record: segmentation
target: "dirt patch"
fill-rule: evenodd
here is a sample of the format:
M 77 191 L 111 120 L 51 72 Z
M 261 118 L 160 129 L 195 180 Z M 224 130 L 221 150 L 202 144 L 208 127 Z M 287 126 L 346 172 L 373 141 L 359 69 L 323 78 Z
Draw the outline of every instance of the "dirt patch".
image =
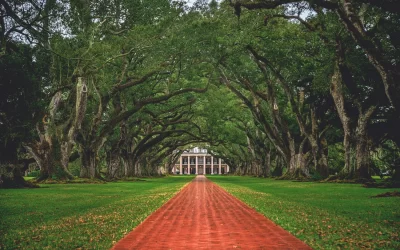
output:
M 370 198 L 376 198 L 391 197 L 400 197 L 400 192 L 396 191 L 392 191 L 394 192 L 388 192 L 376 195 L 377 196 L 373 196 Z

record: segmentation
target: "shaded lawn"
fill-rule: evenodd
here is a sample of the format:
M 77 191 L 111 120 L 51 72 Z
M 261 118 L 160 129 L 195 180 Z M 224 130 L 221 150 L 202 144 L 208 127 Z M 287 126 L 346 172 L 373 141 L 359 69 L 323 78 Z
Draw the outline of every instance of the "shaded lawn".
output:
M 139 224 L 149 215 L 167 201 L 187 183 L 191 180 L 194 176 L 172 176 L 174 177 L 142 179 L 145 181 L 127 182 L 119 182 L 103 184 L 64 184 L 42 185 L 40 189 L 0 190 L 0 249 L 74 249 L 78 248 L 87 249 L 108 249 L 117 241 Z
M 232 194 L 272 220 L 315 249 L 341 249 L 345 248 L 356 249 L 400 249 L 400 212 L 399 208 L 400 202 L 400 197 L 371 198 L 371 196 L 399 189 L 368 189 L 355 184 L 340 184 L 280 181 L 250 177 L 226 176 L 210 176 L 209 179 L 216 183 Z

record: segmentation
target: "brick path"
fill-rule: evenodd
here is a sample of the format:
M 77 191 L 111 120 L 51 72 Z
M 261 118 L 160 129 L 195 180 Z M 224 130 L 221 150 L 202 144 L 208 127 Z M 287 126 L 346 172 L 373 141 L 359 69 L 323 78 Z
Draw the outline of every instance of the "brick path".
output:
M 234 248 L 251 249 L 311 249 L 310 247 L 234 197 L 203 176 L 197 176 L 193 181 L 159 209 L 151 215 L 147 219 L 113 247 L 114 250 L 129 249 L 230 249 Z

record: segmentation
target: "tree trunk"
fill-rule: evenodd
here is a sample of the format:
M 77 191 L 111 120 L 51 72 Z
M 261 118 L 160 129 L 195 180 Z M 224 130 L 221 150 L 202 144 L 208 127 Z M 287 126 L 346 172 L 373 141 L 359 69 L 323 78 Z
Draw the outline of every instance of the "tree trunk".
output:
M 66 178 L 71 179 L 75 178 L 74 177 L 70 172 L 68 169 L 69 159 L 70 158 L 72 145 L 71 145 L 67 142 L 63 142 L 61 145 L 61 157 L 60 166 L 66 177 Z
M 319 152 L 318 162 L 316 170 L 322 178 L 326 178 L 329 176 L 328 157 L 328 147 L 327 142 L 325 138 L 321 138 L 323 139 L 320 139 L 320 147 L 321 145 Z
M 123 155 L 122 160 L 123 158 L 124 176 L 127 177 L 134 177 L 135 175 L 135 161 L 133 160 L 133 156 L 131 153 L 127 153 Z
M 55 171 L 55 165 L 54 167 L 55 161 L 53 157 L 53 149 L 49 149 L 42 153 L 43 158 L 42 165 L 40 168 L 40 175 L 37 181 L 41 181 L 52 177 L 54 175 Z
M 311 108 L 311 113 L 310 111 L 312 129 L 310 134 L 308 134 L 308 138 L 311 145 L 315 171 L 318 173 L 321 178 L 327 178 L 329 175 L 328 162 L 327 157 L 328 151 L 327 142 L 323 136 L 324 130 L 320 133 L 317 119 L 316 114 L 314 108 Z
M 141 177 L 142 175 L 142 165 L 138 160 L 134 165 L 134 169 L 135 173 L 134 171 L 134 176 Z
M 351 134 L 345 131 L 343 143 L 344 147 L 344 155 L 345 165 L 343 169 L 342 168 L 342 173 L 344 173 L 346 175 L 351 175 L 353 171 L 353 169 L 351 166 L 351 144 L 350 137 L 351 139 Z
M 306 161 L 303 153 L 295 153 L 291 155 L 290 159 L 289 168 L 285 175 L 281 177 L 283 177 L 283 179 L 296 179 L 306 177 L 308 177 L 308 172 L 306 169 L 305 163 Z
M 0 188 L 23 188 L 30 187 L 28 188 L 38 187 L 37 185 L 26 181 L 23 177 L 23 172 L 28 169 L 29 162 L 23 166 L 19 165 L 21 164 L 13 163 L 14 164 L 8 163 L 10 164 L 0 164 Z
M 81 160 L 82 164 L 81 166 L 80 177 L 83 178 L 101 178 L 100 173 L 98 167 L 98 161 L 96 158 L 97 155 L 95 151 L 88 149 L 81 151 Z
M 265 162 L 263 168 L 264 172 L 263 175 L 264 173 L 264 178 L 265 178 L 269 176 L 270 176 L 271 170 L 271 152 L 269 152 L 271 151 L 267 152 Z
M 337 59 L 335 64 L 334 71 L 331 82 L 331 94 L 333 98 L 339 117 L 341 121 L 344 135 L 343 143 L 345 152 L 345 165 L 342 171 L 343 175 L 347 175 L 351 174 L 351 147 L 350 140 L 351 138 L 350 119 L 345 109 L 344 95 L 343 90 L 342 76 L 340 70 L 339 65 L 344 60 L 339 56 L 340 51 L 338 51 Z
M 24 145 L 24 146 L 33 158 L 34 158 L 40 169 L 40 173 L 37 179 L 39 182 L 52 177 L 55 172 L 55 168 L 54 165 L 55 161 L 53 157 L 53 145 L 46 140 L 42 140 L 41 142 L 36 144 L 37 145 Z
M 55 151 L 60 149 L 55 147 L 57 142 L 54 137 L 53 130 L 55 130 L 54 119 L 55 114 L 58 109 L 62 96 L 62 92 L 57 92 L 53 97 L 49 105 L 49 114 L 44 116 L 42 120 L 43 124 L 41 125 L 37 124 L 36 129 L 40 140 L 35 143 L 24 146 L 31 155 L 35 160 L 40 168 L 40 175 L 37 181 L 41 181 L 52 177 L 55 172 L 55 165 L 56 161 L 54 157 Z
M 68 167 L 69 159 L 74 144 L 75 146 L 75 139 L 78 132 L 81 128 L 82 123 L 86 112 L 87 100 L 88 96 L 87 93 L 87 89 L 86 78 L 82 77 L 78 77 L 77 82 L 76 88 L 76 92 L 75 109 L 73 113 L 74 117 L 67 134 L 66 134 L 64 139 L 62 139 L 61 144 L 61 166 L 62 170 L 67 178 L 72 179 L 75 177 L 69 172 Z
M 108 153 L 107 166 L 107 178 L 109 179 L 113 179 L 122 177 L 123 173 L 121 165 L 121 159 L 120 155 L 116 152 L 114 151 L 112 151 Z
M 371 176 L 369 172 L 370 152 L 368 145 L 368 131 L 367 129 L 368 123 L 373 113 L 375 112 L 376 108 L 375 106 L 371 106 L 364 114 L 359 106 L 359 117 L 357 126 L 356 131 L 356 168 L 355 177 L 360 180 L 365 179 L 370 180 Z
M 368 148 L 368 138 L 366 134 L 357 134 L 356 145 L 356 167 L 355 178 L 361 180 L 365 179 L 367 180 L 371 179 L 371 176 L 369 172 L 370 154 L 370 152 Z
M 394 171 L 391 177 L 392 181 L 396 182 L 400 182 L 400 165 L 396 163 L 395 164 L 393 167 L 393 171 Z
M 122 157 L 122 165 L 123 177 L 127 177 L 127 173 L 129 168 L 129 162 L 127 157 Z
M 283 172 L 281 161 L 281 156 L 278 154 L 276 154 L 275 163 L 275 167 L 272 173 L 272 176 L 276 176 L 277 177 L 282 176 Z
M 307 178 L 309 177 L 309 173 L 306 162 L 307 162 L 306 155 L 305 153 L 304 155 L 304 146 L 308 138 L 304 138 L 302 142 L 300 143 L 298 151 L 296 152 L 295 148 L 295 144 L 293 140 L 291 143 L 290 148 L 290 156 L 286 160 L 288 163 L 288 170 L 284 176 L 283 175 L 281 179 L 292 179 Z

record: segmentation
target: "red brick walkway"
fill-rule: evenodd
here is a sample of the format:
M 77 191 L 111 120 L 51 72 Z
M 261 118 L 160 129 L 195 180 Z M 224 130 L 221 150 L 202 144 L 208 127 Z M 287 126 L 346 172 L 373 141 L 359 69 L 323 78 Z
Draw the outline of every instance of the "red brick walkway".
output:
M 230 249 L 234 248 L 251 249 L 312 249 L 304 243 L 290 234 L 213 183 L 203 176 L 197 176 L 192 182 L 158 210 L 151 215 L 141 224 L 115 245 L 113 249 L 211 249 Z

